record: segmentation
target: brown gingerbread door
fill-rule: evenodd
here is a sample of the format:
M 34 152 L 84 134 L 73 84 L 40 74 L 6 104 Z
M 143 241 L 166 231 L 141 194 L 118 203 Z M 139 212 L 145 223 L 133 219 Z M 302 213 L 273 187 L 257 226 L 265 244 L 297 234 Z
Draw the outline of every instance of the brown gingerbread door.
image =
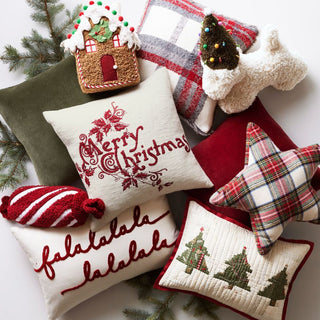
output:
M 103 76 L 104 82 L 118 80 L 117 71 L 116 72 L 117 67 L 115 63 L 114 58 L 110 55 L 105 55 L 101 57 L 101 65 Z

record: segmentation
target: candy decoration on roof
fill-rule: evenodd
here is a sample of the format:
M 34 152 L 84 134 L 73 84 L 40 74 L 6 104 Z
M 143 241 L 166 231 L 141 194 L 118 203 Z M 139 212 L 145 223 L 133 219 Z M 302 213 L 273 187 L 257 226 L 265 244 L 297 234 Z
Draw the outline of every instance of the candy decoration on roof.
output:
M 84 93 L 92 93 L 102 91 L 112 90 L 124 87 L 136 85 L 140 82 L 140 78 L 135 51 L 140 48 L 140 40 L 134 28 L 124 18 L 120 13 L 120 8 L 111 7 L 105 4 L 101 1 L 96 2 L 90 1 L 88 5 L 83 6 L 83 11 L 80 12 L 79 17 L 72 33 L 67 35 L 67 39 L 62 42 L 61 46 L 73 53 L 76 59 L 76 63 L 79 83 L 81 88 Z
M 104 213 L 105 207 L 104 202 L 100 199 L 88 199 L 87 193 L 81 189 L 73 187 L 61 186 L 43 186 L 26 186 L 18 188 L 12 195 L 3 197 L 0 210 L 4 218 L 15 221 L 21 224 L 45 228 L 76 227 L 84 224 L 89 215 L 99 219 Z
M 230 70 L 236 68 L 238 64 L 239 60 L 239 53 L 237 49 L 237 46 L 230 34 L 223 25 L 223 24 L 219 22 L 217 18 L 213 15 L 211 10 L 206 10 L 204 20 L 203 19 L 202 29 L 200 37 L 200 49 L 202 53 L 201 56 L 203 63 L 212 69 L 226 69 Z

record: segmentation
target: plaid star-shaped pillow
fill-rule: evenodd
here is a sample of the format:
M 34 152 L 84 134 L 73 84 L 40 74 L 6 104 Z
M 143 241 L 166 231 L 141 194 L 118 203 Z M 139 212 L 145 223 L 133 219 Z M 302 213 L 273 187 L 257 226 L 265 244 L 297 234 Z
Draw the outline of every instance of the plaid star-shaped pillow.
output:
M 320 163 L 320 146 L 316 144 L 308 147 L 295 149 L 284 152 L 280 151 L 264 131 L 257 125 L 249 123 L 247 127 L 247 134 L 245 164 L 244 169 L 237 174 L 229 183 L 219 189 L 211 196 L 210 201 L 213 205 L 234 207 L 249 212 L 253 231 L 255 235 L 259 254 L 267 254 L 274 243 L 282 233 L 285 226 L 291 221 L 310 221 L 314 223 L 320 223 L 320 200 L 310 182 Z

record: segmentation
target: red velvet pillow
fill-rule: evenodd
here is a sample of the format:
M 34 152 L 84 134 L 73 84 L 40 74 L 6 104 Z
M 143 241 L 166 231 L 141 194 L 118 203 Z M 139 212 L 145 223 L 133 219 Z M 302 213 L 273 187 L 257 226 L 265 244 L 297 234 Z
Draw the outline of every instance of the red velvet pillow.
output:
M 213 206 L 209 203 L 209 199 L 212 193 L 227 183 L 239 172 L 243 169 L 245 157 L 246 135 L 246 130 L 248 122 L 252 122 L 258 125 L 265 131 L 280 150 L 284 151 L 292 149 L 297 147 L 282 129 L 267 112 L 258 97 L 251 107 L 244 112 L 232 115 L 221 125 L 217 129 L 212 135 L 193 148 L 194 155 L 205 172 L 214 184 L 214 187 L 210 189 L 200 189 L 188 191 L 189 194 L 209 207 L 218 211 L 234 219 L 247 226 L 251 226 L 249 215 L 247 212 L 231 208 Z M 319 168 L 312 181 L 312 185 L 316 190 L 320 190 L 320 172 Z

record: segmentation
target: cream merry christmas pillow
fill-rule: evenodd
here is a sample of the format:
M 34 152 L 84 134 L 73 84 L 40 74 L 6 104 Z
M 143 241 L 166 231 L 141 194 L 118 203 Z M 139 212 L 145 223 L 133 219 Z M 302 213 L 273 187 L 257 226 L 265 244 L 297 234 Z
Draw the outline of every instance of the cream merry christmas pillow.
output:
M 87 190 L 90 198 L 100 198 L 105 202 L 106 210 L 104 217 L 94 222 L 94 229 L 98 228 L 117 216 L 120 212 L 133 205 L 147 201 L 160 195 L 184 189 L 189 189 L 211 187 L 212 183 L 199 165 L 192 152 L 186 138 L 173 101 L 167 71 L 160 68 L 154 75 L 138 86 L 114 97 L 91 102 L 83 105 L 57 111 L 44 112 L 45 118 L 52 126 L 67 148 L 75 164 Z

